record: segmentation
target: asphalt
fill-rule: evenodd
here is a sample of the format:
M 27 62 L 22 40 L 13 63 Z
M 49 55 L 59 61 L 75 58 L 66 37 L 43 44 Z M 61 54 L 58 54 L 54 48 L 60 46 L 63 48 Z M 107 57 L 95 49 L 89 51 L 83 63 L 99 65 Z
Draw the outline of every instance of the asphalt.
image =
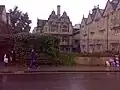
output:
M 51 73 L 47 74 L 43 73 L 33 75 L 31 74 L 26 74 L 8 75 L 0 75 L 0 90 L 120 90 L 120 73 L 118 72 L 99 72 L 101 73 L 96 72 L 90 73 L 92 72 L 84 73 L 86 72 L 83 72 L 79 73 Z

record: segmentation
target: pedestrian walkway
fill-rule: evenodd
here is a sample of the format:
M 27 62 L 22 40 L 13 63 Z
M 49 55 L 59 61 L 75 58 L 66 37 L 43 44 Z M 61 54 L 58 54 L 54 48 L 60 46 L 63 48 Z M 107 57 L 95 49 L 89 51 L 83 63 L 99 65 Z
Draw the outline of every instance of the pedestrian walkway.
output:
M 18 66 L 20 67 L 15 66 L 11 66 L 9 67 L 1 67 L 0 69 L 0 73 L 34 73 L 49 72 L 109 72 L 107 71 L 112 72 L 120 72 L 120 68 L 118 67 L 84 67 L 80 66 L 72 67 L 68 66 L 70 67 L 66 66 L 58 66 L 60 67 L 52 66 L 42 66 L 36 69 L 28 69 L 28 67 L 24 67 L 20 66 L 22 67 Z

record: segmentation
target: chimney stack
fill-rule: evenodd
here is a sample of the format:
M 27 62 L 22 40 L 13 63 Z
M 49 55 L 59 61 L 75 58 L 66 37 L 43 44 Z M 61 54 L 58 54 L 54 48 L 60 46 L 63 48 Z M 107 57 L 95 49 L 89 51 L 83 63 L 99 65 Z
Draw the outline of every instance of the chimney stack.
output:
M 58 19 L 60 16 L 60 7 L 62 6 L 58 5 L 57 8 L 57 13 Z

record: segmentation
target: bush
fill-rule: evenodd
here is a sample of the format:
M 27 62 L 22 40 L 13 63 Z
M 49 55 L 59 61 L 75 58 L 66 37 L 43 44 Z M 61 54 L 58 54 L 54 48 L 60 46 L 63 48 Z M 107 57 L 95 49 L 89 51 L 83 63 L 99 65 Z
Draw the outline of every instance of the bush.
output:
M 60 53 L 59 55 L 59 59 L 63 65 L 72 66 L 76 65 L 75 61 L 76 55 L 77 54 L 71 53 Z

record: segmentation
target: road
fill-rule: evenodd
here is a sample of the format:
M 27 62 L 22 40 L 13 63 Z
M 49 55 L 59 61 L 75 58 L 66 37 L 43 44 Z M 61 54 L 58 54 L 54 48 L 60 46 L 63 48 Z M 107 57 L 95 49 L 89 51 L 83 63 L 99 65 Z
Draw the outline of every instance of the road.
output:
M 13 75 L 0 75 L 0 90 L 120 90 L 120 72 L 112 73 L 105 72 L 103 73 L 93 73 L 89 72 L 91 73 L 61 73 L 55 73 L 43 74 L 45 73 L 39 74 L 29 74 L 21 75 L 23 74 Z

